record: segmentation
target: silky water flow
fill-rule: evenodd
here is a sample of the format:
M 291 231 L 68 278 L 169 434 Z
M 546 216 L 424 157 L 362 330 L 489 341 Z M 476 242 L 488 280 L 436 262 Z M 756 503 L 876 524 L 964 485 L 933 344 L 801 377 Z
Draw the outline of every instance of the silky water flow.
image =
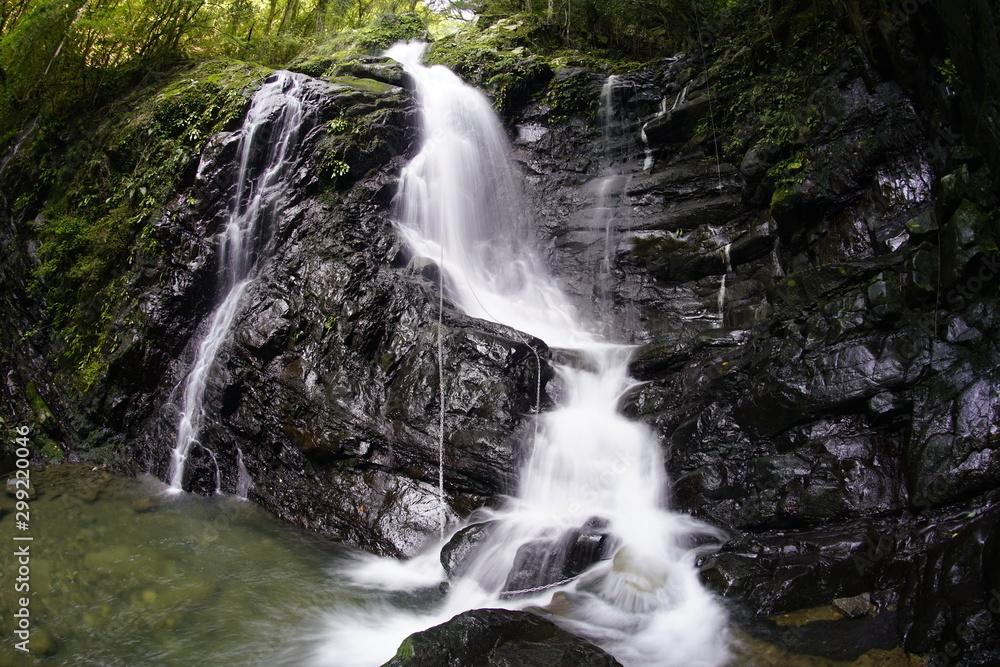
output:
M 598 644 L 627 666 L 720 665 L 728 659 L 727 618 L 717 599 L 702 587 L 695 566 L 697 538 L 716 534 L 713 529 L 665 508 L 667 481 L 661 448 L 649 427 L 626 419 L 618 410 L 623 397 L 638 383 L 627 374 L 630 349 L 595 335 L 600 326 L 580 316 L 538 258 L 530 240 L 530 221 L 520 196 L 519 177 L 510 160 L 506 136 L 488 100 L 443 66 L 422 66 L 423 44 L 400 44 L 388 52 L 414 79 L 421 108 L 423 144 L 401 175 L 397 226 L 415 254 L 440 263 L 449 297 L 471 316 L 499 322 L 544 340 L 551 347 L 575 349 L 582 362 L 557 368 L 562 394 L 559 405 L 542 415 L 516 490 L 502 509 L 476 511 L 476 521 L 491 522 L 487 535 L 451 581 L 446 594 L 432 609 L 410 610 L 385 602 L 328 611 L 312 640 L 310 663 L 343 667 L 374 667 L 390 659 L 407 635 L 444 622 L 464 611 L 477 608 L 558 608 L 557 624 Z M 369 557 L 344 574 L 385 601 L 385 591 L 432 589 L 447 579 L 439 560 L 440 545 L 406 562 Z M 592 546 L 583 564 L 571 562 L 583 543 Z M 450 526 L 450 536 L 465 526 Z
M 176 493 L 182 490 L 187 459 L 193 447 L 201 445 L 199 439 L 206 416 L 205 394 L 217 357 L 229 337 L 244 294 L 254 278 L 254 269 L 261 256 L 269 252 L 273 219 L 288 189 L 302 152 L 299 148 L 310 127 L 310 98 L 318 93 L 306 84 L 310 77 L 285 71 L 277 71 L 255 93 L 240 134 L 238 146 L 239 163 L 234 193 L 225 225 L 220 235 L 218 280 L 225 297 L 216 308 L 198 345 L 188 374 L 175 391 L 181 390 L 180 413 L 170 467 L 169 484 Z M 242 461 L 242 453 L 237 451 L 239 475 L 235 485 L 237 495 L 244 497 L 251 483 Z M 221 481 L 216 463 L 216 492 L 221 490 Z M 209 457 L 215 462 L 215 453 L 206 447 Z

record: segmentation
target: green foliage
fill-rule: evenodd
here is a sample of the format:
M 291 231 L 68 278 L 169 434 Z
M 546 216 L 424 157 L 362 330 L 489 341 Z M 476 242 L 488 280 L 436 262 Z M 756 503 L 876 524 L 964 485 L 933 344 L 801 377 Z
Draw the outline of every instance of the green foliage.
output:
M 74 170 L 48 174 L 48 201 L 42 212 L 38 233 L 40 265 L 33 276 L 45 295 L 55 339 L 60 342 L 59 364 L 79 389 L 86 389 L 100 376 L 118 345 L 114 337 L 116 319 L 136 297 L 130 289 L 140 258 L 154 256 L 160 251 L 152 223 L 210 137 L 237 119 L 267 70 L 243 63 L 217 60 L 180 72 L 158 91 L 144 90 L 123 101 L 124 111 L 111 114 L 101 126 L 90 129 L 94 138 L 81 134 L 67 151 L 78 154 Z
M 349 124 L 345 118 L 341 117 L 338 117 L 327 122 L 327 129 L 330 133 L 339 134 L 348 130 Z
M 27 119 L 37 114 L 50 118 L 60 118 L 115 96 L 145 73 L 177 59 L 202 10 L 204 0 L 33 0 L 19 13 L 16 20 L 6 22 L 0 38 L 0 68 L 4 73 L 0 95 L 0 136 L 7 138 Z
M 551 77 L 552 71 L 545 59 L 537 56 L 525 56 L 525 46 L 512 46 L 526 37 L 518 30 L 525 26 L 524 22 L 512 18 L 499 21 L 485 31 L 464 31 L 442 39 L 434 43 L 428 54 L 428 61 L 435 64 L 444 64 L 461 76 L 486 89 L 491 95 L 498 110 L 505 112 L 515 107 L 529 95 L 542 87 Z
M 331 178 L 335 179 L 341 176 L 347 175 L 350 171 L 350 167 L 345 161 L 334 159 L 326 162 L 324 166 L 328 169 Z
M 381 53 L 397 42 L 418 40 L 425 41 L 430 38 L 424 21 L 417 13 L 407 13 L 403 14 L 381 14 L 367 27 L 361 31 L 357 43 L 359 47 L 372 53 Z
M 776 188 L 780 189 L 786 186 L 793 186 L 803 183 L 806 177 L 808 167 L 810 160 L 805 150 L 801 150 L 792 156 L 776 164 L 768 171 L 775 180 Z
M 498 17 L 530 15 L 543 25 L 547 41 L 556 42 L 583 51 L 598 49 L 612 49 L 619 54 L 648 59 L 664 53 L 674 53 L 694 43 L 702 29 L 701 26 L 728 9 L 734 3 L 730 0 L 481 0 L 470 4 L 485 20 L 494 20 Z
M 800 145 L 818 128 L 825 114 L 821 104 L 809 98 L 809 93 L 820 88 L 819 81 L 835 69 L 849 50 L 845 35 L 837 28 L 829 9 L 814 4 L 792 3 L 774 13 L 767 10 L 767 0 L 740 0 L 730 13 L 726 30 L 733 37 L 709 71 L 717 101 L 715 122 L 720 134 L 730 137 L 724 151 L 724 158 L 738 161 L 747 148 L 756 144 L 782 147 Z
M 549 118 L 551 122 L 561 122 L 567 118 L 575 116 L 591 121 L 596 117 L 599 100 L 594 94 L 592 83 L 588 72 L 582 71 L 579 75 L 573 76 L 558 77 L 552 80 L 546 89 L 543 103 L 550 107 Z
M 946 83 L 953 88 L 959 86 L 961 81 L 960 77 L 954 64 L 950 58 L 946 58 L 941 64 L 936 67 L 938 73 L 945 82 Z
M 346 34 L 366 52 L 379 52 L 397 40 L 426 38 L 429 9 L 417 0 L 225 0 L 209 3 L 204 0 L 0 0 L 0 146 L 13 140 L 23 127 L 39 114 L 48 122 L 59 122 L 114 100 L 148 77 L 184 61 L 217 57 L 235 58 L 282 68 L 302 53 L 340 33 Z

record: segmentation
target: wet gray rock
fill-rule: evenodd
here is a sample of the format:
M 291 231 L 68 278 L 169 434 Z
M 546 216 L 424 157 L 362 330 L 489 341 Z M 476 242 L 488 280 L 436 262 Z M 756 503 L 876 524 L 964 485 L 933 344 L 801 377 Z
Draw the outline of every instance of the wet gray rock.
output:
M 933 163 L 921 109 L 897 82 L 844 63 L 810 99 L 821 119 L 808 138 L 792 146 L 752 145 L 734 165 L 717 160 L 711 145 L 698 144 L 689 120 L 703 117 L 704 83 L 685 78 L 678 60 L 633 85 L 646 98 L 660 96 L 671 111 L 660 113 L 622 92 L 632 120 L 614 154 L 587 148 L 607 140 L 585 117 L 549 123 L 544 106 L 526 107 L 516 122 L 531 125 L 536 140 L 517 143 L 554 269 L 583 308 L 613 321 L 605 330 L 623 342 L 638 343 L 630 370 L 642 382 L 625 400 L 626 413 L 653 426 L 664 444 L 674 506 L 732 532 L 732 540 L 704 563 L 706 580 L 721 594 L 747 608 L 746 628 L 766 615 L 870 594 L 873 610 L 864 617 L 805 631 L 795 651 L 852 660 L 861 646 L 945 651 L 971 661 L 1000 651 L 988 634 L 994 551 L 976 545 L 998 484 L 994 430 L 997 346 L 985 341 L 997 329 L 995 288 L 1000 274 L 984 247 L 983 212 L 997 205 L 989 168 L 955 138 L 952 163 Z M 929 591 L 946 579 L 971 595 L 970 603 L 932 601 Z M 804 166 L 789 180 L 775 170 L 795 153 Z M 603 202 L 593 195 L 602 186 L 619 193 Z M 553 575 L 518 579 L 517 585 L 553 579 Z M 609 164 L 629 175 L 607 179 Z M 622 207 L 612 216 L 600 208 L 609 202 Z M 610 255 L 610 271 L 594 270 Z M 526 566 L 537 548 L 520 556 Z M 687 103 L 677 97 L 688 82 Z
M 455 522 L 489 497 L 509 489 L 520 458 L 521 430 L 531 414 L 548 405 L 546 386 L 552 373 L 545 344 L 510 329 L 467 318 L 449 303 L 438 313 L 437 281 L 426 271 L 415 273 L 391 222 L 396 173 L 415 142 L 411 94 L 393 85 L 352 85 L 349 78 L 333 84 L 315 80 L 312 85 L 323 89 L 316 127 L 305 141 L 309 149 L 288 193 L 277 205 L 271 252 L 257 267 L 258 277 L 247 290 L 228 343 L 222 350 L 206 393 L 206 421 L 199 443 L 187 461 L 184 488 L 204 493 L 240 491 L 242 465 L 250 479 L 248 496 L 283 518 L 377 553 L 412 555 L 437 534 L 440 520 Z M 159 268 L 164 286 L 147 293 L 145 331 L 120 353 L 106 381 L 104 404 L 118 403 L 119 428 L 132 429 L 136 442 L 123 466 L 132 471 L 150 470 L 165 478 L 178 414 L 178 392 L 207 319 L 219 297 L 215 276 L 217 250 L 212 240 L 226 214 L 233 177 L 233 137 L 225 134 L 210 143 L 190 192 L 181 194 L 158 225 L 171 253 Z M 445 498 L 442 505 L 437 484 L 440 400 L 437 337 L 443 337 Z M 325 167 L 332 158 L 350 166 L 348 173 L 331 176 Z M 396 66 L 374 61 L 364 65 L 391 70 Z
M 480 523 L 474 523 L 458 531 L 441 550 L 440 559 L 442 566 L 451 579 L 459 577 L 466 571 L 469 565 L 468 559 L 485 540 L 489 539 L 493 528 L 496 524 L 491 521 Z

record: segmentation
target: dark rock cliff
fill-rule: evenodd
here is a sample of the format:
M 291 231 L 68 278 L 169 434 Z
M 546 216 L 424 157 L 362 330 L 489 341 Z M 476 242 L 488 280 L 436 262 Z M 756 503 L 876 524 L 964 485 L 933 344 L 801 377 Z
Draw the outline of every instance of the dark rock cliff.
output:
M 410 262 L 391 224 L 395 177 L 414 138 L 412 100 L 404 89 L 371 81 L 353 80 L 328 86 L 322 116 L 350 127 L 344 138 L 322 128 L 314 143 L 315 156 L 308 160 L 279 217 L 277 249 L 249 289 L 218 372 L 208 388 L 209 417 L 202 438 L 208 448 L 194 451 L 184 488 L 210 493 L 218 464 L 225 491 L 235 491 L 239 453 L 253 483 L 248 496 L 287 519 L 380 554 L 411 555 L 437 530 L 440 509 L 437 497 L 438 396 L 436 283 Z M 544 385 L 550 370 L 537 364 L 547 352 L 540 340 L 525 345 L 520 334 L 466 318 L 449 305 L 440 324 L 445 346 L 446 431 L 445 468 L 449 520 L 503 491 L 517 467 L 520 428 L 535 405 L 537 383 Z M 146 405 L 126 408 L 119 426 L 135 429 L 128 468 L 166 475 L 165 446 L 170 448 L 177 416 L 176 393 L 198 339 L 196 328 L 175 337 L 169 329 L 186 320 L 196 327 L 189 304 L 211 294 L 187 269 L 186 257 L 196 254 L 209 266 L 216 256 L 198 227 L 220 217 L 232 179 L 224 136 L 202 161 L 200 181 L 159 224 L 163 234 L 173 236 L 169 289 L 150 294 L 151 325 L 163 333 L 137 342 L 135 350 L 109 373 L 109 396 L 127 396 L 137 361 L 153 355 L 169 360 Z M 329 179 L 322 160 L 332 154 L 350 165 L 350 173 Z M 175 346 L 170 350 L 156 349 L 165 341 Z
M 955 665 L 1000 658 L 1000 590 L 997 305 L 997 133 L 995 9 L 986 2 L 892 4 L 841 2 L 829 23 L 848 37 L 831 45 L 805 92 L 753 95 L 772 72 L 740 70 L 723 28 L 701 48 L 620 76 L 609 87 L 614 120 L 599 108 L 606 75 L 558 64 L 527 67 L 523 86 L 507 88 L 503 103 L 543 245 L 555 272 L 582 307 L 604 319 L 609 337 L 638 345 L 632 372 L 645 383 L 626 399 L 628 415 L 654 426 L 667 453 L 674 507 L 729 531 L 730 540 L 702 562 L 705 581 L 731 601 L 739 625 L 787 651 L 849 660 L 870 649 L 899 647 Z M 249 292 L 208 390 L 205 448 L 193 451 L 185 488 L 211 493 L 218 468 L 223 490 L 235 490 L 239 450 L 253 483 L 248 496 L 291 521 L 380 554 L 411 555 L 437 530 L 438 335 L 445 335 L 445 484 L 449 517 L 462 516 L 511 487 L 530 413 L 549 404 L 550 354 L 543 342 L 465 317 L 448 304 L 438 325 L 436 267 L 407 255 L 390 222 L 396 174 L 415 144 L 414 102 L 393 66 L 354 65 L 350 77 L 314 82 L 327 90 L 310 154 L 278 219 L 276 251 Z M 29 324 L 46 320 L 28 285 L 35 261 L 32 223 L 8 196 L 4 202 L 4 395 L 16 415 L 77 456 L 89 448 L 125 470 L 166 476 L 176 417 L 175 398 L 215 295 L 215 233 L 232 188 L 232 134 L 220 133 L 194 159 L 172 202 L 150 223 L 165 252 L 146 258 L 131 280 L 138 304 L 116 322 L 120 341 L 100 378 L 86 390 L 63 389 L 49 361 L 53 344 Z M 775 614 L 828 605 L 860 611 L 822 628 L 809 623 L 789 634 L 769 619 Z M 817 23 L 811 3 L 796 2 L 760 34 L 791 52 L 797 25 Z M 22 175 L 4 170 L 5 194 L 26 189 Z
M 712 54 L 683 56 L 614 83 L 632 121 L 616 157 L 592 149 L 609 138 L 582 119 L 551 122 L 559 111 L 541 97 L 527 103 L 514 120 L 520 154 L 555 266 L 580 300 L 612 316 L 611 334 L 639 345 L 632 371 L 646 383 L 628 398 L 627 413 L 658 428 L 668 458 L 675 507 L 731 531 L 731 540 L 702 562 L 706 582 L 732 601 L 744 628 L 789 650 L 851 660 L 882 642 L 963 665 L 1000 654 L 996 633 L 1000 456 L 997 446 L 997 278 L 993 152 L 987 66 L 963 92 L 915 84 L 920 75 L 896 76 L 900 46 L 889 33 L 876 54 L 842 51 L 793 116 L 804 125 L 790 141 L 751 140 L 749 150 L 720 149 L 705 125 L 725 122 L 717 100 L 714 119 L 708 97 L 740 94 L 740 85 L 710 87 L 727 65 Z M 880 627 L 843 627 L 854 650 L 826 649 L 807 631 L 782 639 L 764 617 L 863 595 Z M 597 100 L 602 79 L 585 71 L 555 70 L 554 81 L 576 80 Z M 962 100 L 986 94 L 985 115 L 972 127 Z M 954 118 L 953 133 L 942 141 L 941 109 Z M 597 267 L 609 251 L 614 265 L 603 273 Z M 619 177 L 608 180 L 608 163 L 617 160 Z M 959 36 L 947 31 L 943 54 Z M 596 193 L 611 184 L 615 197 Z

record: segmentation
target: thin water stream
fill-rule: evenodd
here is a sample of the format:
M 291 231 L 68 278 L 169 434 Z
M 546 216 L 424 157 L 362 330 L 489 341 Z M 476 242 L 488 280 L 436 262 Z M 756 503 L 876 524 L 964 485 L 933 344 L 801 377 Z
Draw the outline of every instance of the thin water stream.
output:
M 310 127 L 311 98 L 318 94 L 305 83 L 310 79 L 304 75 L 279 70 L 255 93 L 240 134 L 238 150 L 239 160 L 234 192 L 227 219 L 219 239 L 219 284 L 224 297 L 209 320 L 207 330 L 202 334 L 186 378 L 175 390 L 180 409 L 170 469 L 170 485 L 176 492 L 183 489 L 186 460 L 192 448 L 201 445 L 199 438 L 206 417 L 205 394 L 217 357 L 228 339 L 245 292 L 255 277 L 255 268 L 260 257 L 269 253 L 274 217 L 282 202 L 302 153 L 300 146 Z M 250 482 L 242 470 L 236 485 L 244 497 Z M 220 492 L 221 482 L 216 465 L 216 491 Z M 208 450 L 214 461 L 216 455 Z

